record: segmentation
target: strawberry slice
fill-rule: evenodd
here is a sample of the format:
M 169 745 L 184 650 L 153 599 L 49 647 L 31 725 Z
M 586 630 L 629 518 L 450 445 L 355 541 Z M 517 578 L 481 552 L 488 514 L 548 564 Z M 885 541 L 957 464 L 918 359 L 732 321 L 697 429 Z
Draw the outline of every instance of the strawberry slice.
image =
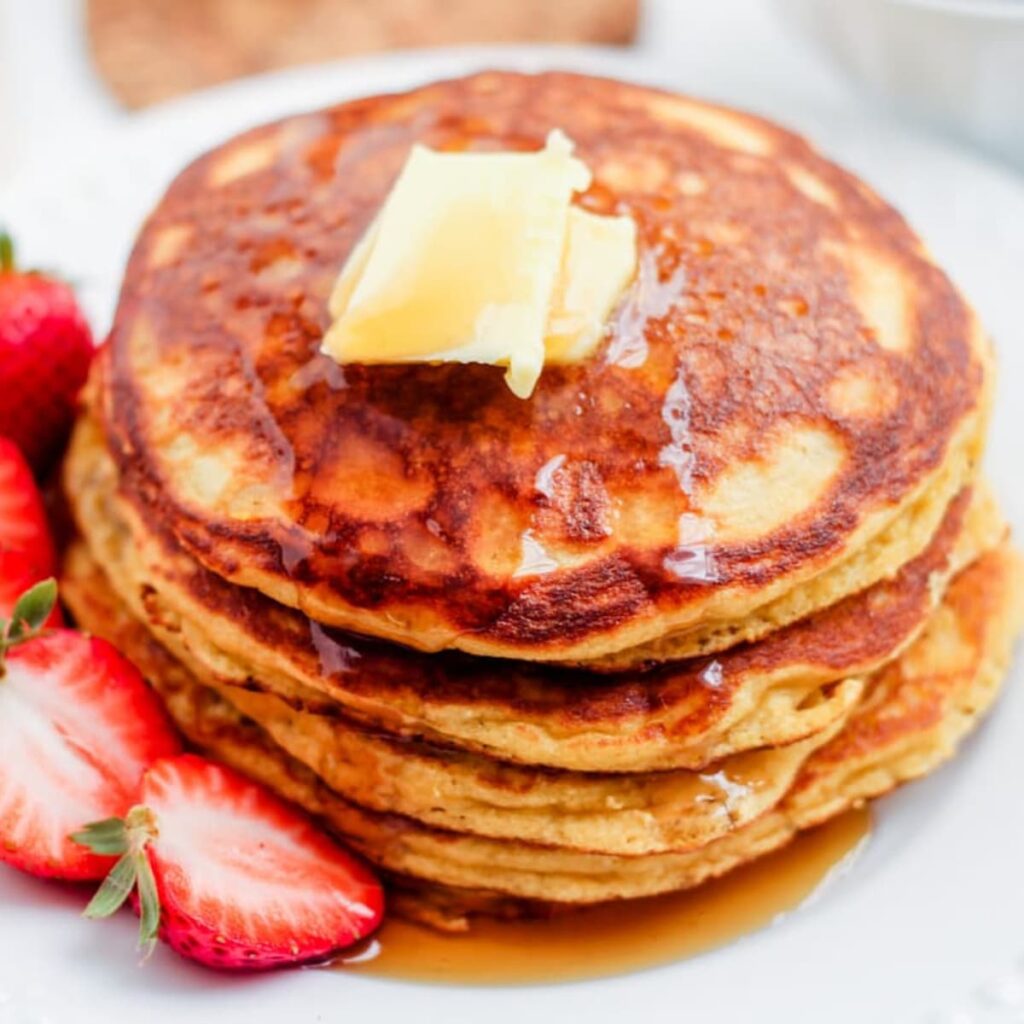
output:
M 16 551 L 28 556 L 34 564 L 34 581 L 53 575 L 56 569 L 55 554 L 42 499 L 31 471 L 19 448 L 9 439 L 0 436 L 0 550 Z
M 180 954 L 208 966 L 231 970 L 259 970 L 320 960 L 370 934 L 379 924 L 383 908 L 382 888 L 370 871 L 321 832 L 306 817 L 259 786 L 221 765 L 190 754 L 159 760 L 143 775 L 140 802 L 123 820 L 100 821 L 75 834 L 74 839 L 101 853 L 123 854 L 85 913 L 92 917 L 107 917 L 122 904 L 135 883 L 139 886 L 135 901 L 141 915 L 141 943 L 150 947 L 158 934 Z
M 40 633 L 51 612 L 56 595 L 56 586 L 50 580 L 31 589 L 18 601 L 11 620 L 0 624 L 0 837 L 0 860 L 36 875 L 73 880 L 103 878 L 113 862 L 70 841 L 68 834 L 84 820 L 125 813 L 135 801 L 142 772 L 153 760 L 176 752 L 180 746 L 159 702 L 136 669 L 107 642 L 68 630 Z

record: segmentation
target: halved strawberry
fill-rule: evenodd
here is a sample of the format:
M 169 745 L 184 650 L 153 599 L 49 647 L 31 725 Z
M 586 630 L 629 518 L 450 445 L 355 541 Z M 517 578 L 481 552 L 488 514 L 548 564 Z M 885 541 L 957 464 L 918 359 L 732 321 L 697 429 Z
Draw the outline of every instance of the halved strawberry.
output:
M 73 837 L 97 852 L 123 855 L 86 911 L 86 916 L 103 917 L 115 912 L 137 882 L 136 905 L 141 914 L 141 943 L 150 946 L 158 934 L 182 955 L 209 966 L 225 969 L 258 970 L 319 960 L 371 933 L 379 924 L 383 908 L 382 888 L 370 871 L 321 832 L 306 817 L 259 786 L 221 765 L 188 754 L 159 761 L 144 774 L 139 803 L 124 819 L 95 822 Z
M 0 550 L 17 551 L 31 559 L 35 567 L 35 581 L 54 575 L 56 567 L 55 554 L 43 502 L 30 468 L 17 445 L 6 437 L 0 437 Z
M 181 749 L 159 701 L 135 668 L 107 642 L 67 630 L 40 633 L 52 610 L 57 590 L 52 580 L 33 587 L 18 601 L 11 619 L 0 625 L 0 860 L 36 875 L 67 879 L 101 879 L 111 868 L 110 856 L 100 856 L 71 841 L 68 834 L 85 820 L 125 813 L 135 801 L 142 772 L 152 761 Z

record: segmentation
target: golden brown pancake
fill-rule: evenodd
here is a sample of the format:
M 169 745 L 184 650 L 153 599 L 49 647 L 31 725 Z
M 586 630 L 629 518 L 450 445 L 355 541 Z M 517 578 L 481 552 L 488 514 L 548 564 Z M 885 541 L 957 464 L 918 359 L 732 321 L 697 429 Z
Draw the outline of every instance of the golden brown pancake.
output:
M 561 903 L 588 903 L 643 896 L 696 885 L 785 843 L 796 831 L 930 770 L 947 758 L 995 696 L 1024 613 L 1021 559 L 1006 544 L 978 560 L 955 580 L 930 627 L 900 659 L 873 678 L 867 700 L 841 734 L 811 757 L 788 794 L 772 811 L 720 839 L 691 852 L 625 857 L 586 853 L 527 843 L 491 840 L 423 826 L 402 816 L 373 813 L 336 795 L 306 767 L 293 760 L 258 727 L 197 681 L 130 616 L 89 560 L 72 560 L 65 581 L 65 596 L 81 622 L 113 640 L 137 662 L 163 696 L 173 717 L 192 741 L 318 815 L 364 855 L 387 870 L 452 889 L 484 890 L 527 900 Z
M 207 569 L 330 624 L 425 649 L 553 661 L 671 658 L 751 639 L 872 584 L 921 552 L 977 460 L 988 401 L 987 346 L 969 308 L 897 213 L 860 182 L 791 134 L 761 119 L 639 86 L 560 73 L 531 76 L 493 72 L 395 95 L 369 98 L 255 129 L 202 156 L 177 178 L 144 227 L 130 261 L 107 353 L 96 374 L 103 414 L 124 485 Z M 413 142 L 447 150 L 536 149 L 556 126 L 573 138 L 595 178 L 579 205 L 598 213 L 628 213 L 639 226 L 639 269 L 596 356 L 577 366 L 547 369 L 530 401 L 512 396 L 495 366 L 338 366 L 319 353 L 333 280 L 386 195 Z
M 628 856 L 695 848 L 727 834 L 773 807 L 790 787 L 805 759 L 838 732 L 845 719 L 839 718 L 825 729 L 787 746 L 750 750 L 696 771 L 681 770 L 628 774 L 579 773 L 516 765 L 363 728 L 341 716 L 298 711 L 277 696 L 225 683 L 196 658 L 172 631 L 154 630 L 154 635 L 193 677 L 263 729 L 282 749 L 317 774 L 330 789 L 368 810 L 399 814 L 450 831 Z M 67 578 L 90 580 L 101 572 L 84 545 L 78 543 L 67 553 Z M 860 684 L 850 690 L 859 695 Z
M 199 566 L 130 501 L 115 496 L 116 474 L 89 420 L 78 427 L 66 469 L 68 492 L 83 536 L 121 596 L 158 636 L 223 684 L 276 694 L 295 710 L 329 718 L 348 717 L 392 733 L 487 754 L 508 761 L 590 771 L 637 771 L 672 768 L 701 768 L 733 753 L 803 740 L 842 719 L 859 696 L 863 677 L 897 654 L 921 628 L 937 602 L 949 573 L 997 541 L 1005 527 L 986 492 L 969 507 L 966 493 L 955 501 L 927 550 L 892 579 L 752 645 L 734 648 L 718 657 L 609 676 L 457 655 L 429 656 L 328 630 L 250 590 L 232 586 Z

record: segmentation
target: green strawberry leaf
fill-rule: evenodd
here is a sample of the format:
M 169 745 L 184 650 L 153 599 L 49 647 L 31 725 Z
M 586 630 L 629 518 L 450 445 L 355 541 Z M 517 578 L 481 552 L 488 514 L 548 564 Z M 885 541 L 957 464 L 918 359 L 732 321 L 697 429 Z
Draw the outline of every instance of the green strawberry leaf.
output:
M 144 851 L 140 851 L 137 855 L 136 871 L 140 909 L 140 922 L 139 947 L 147 958 L 154 948 L 158 934 L 160 919 L 160 902 L 152 867 Z
M 54 607 L 57 596 L 57 583 L 52 577 L 32 586 L 18 598 L 9 621 L 0 619 L 0 680 L 5 676 L 4 657 L 9 648 L 38 635 Z
M 0 229 L 0 272 L 11 272 L 15 269 L 13 240 L 7 231 Z
M 99 919 L 107 917 L 116 912 L 125 902 L 135 885 L 137 875 L 138 857 L 145 857 L 144 853 L 134 853 L 128 852 L 121 857 L 107 876 L 83 912 L 84 918 Z
M 23 623 L 32 631 L 38 630 L 50 615 L 56 602 L 57 594 L 56 580 L 51 577 L 32 586 L 20 596 L 14 607 L 12 614 L 12 629 Z
M 124 819 L 118 818 L 110 818 L 91 823 L 70 835 L 71 841 L 88 848 L 97 854 L 114 855 L 126 853 L 130 845 Z
M 108 917 L 118 910 L 136 886 L 139 900 L 140 922 L 139 945 L 146 958 L 151 954 L 158 936 L 161 912 L 158 890 L 152 868 L 145 847 L 156 834 L 156 818 L 146 806 L 138 805 L 129 810 L 124 819 L 110 818 L 88 824 L 70 836 L 73 841 L 101 854 L 122 854 L 84 911 L 84 916 L 93 919 Z

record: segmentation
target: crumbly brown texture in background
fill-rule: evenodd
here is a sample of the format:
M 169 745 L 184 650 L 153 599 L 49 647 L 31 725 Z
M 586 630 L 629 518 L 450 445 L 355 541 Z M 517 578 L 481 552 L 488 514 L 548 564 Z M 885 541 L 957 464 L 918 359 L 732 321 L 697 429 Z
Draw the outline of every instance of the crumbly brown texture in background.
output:
M 268 70 L 391 49 L 477 43 L 522 42 L 626 44 L 635 37 L 640 0 L 516 0 L 512 3 L 481 0 L 88 0 L 87 27 L 95 64 L 119 100 L 129 107 L 140 107 L 193 90 Z

